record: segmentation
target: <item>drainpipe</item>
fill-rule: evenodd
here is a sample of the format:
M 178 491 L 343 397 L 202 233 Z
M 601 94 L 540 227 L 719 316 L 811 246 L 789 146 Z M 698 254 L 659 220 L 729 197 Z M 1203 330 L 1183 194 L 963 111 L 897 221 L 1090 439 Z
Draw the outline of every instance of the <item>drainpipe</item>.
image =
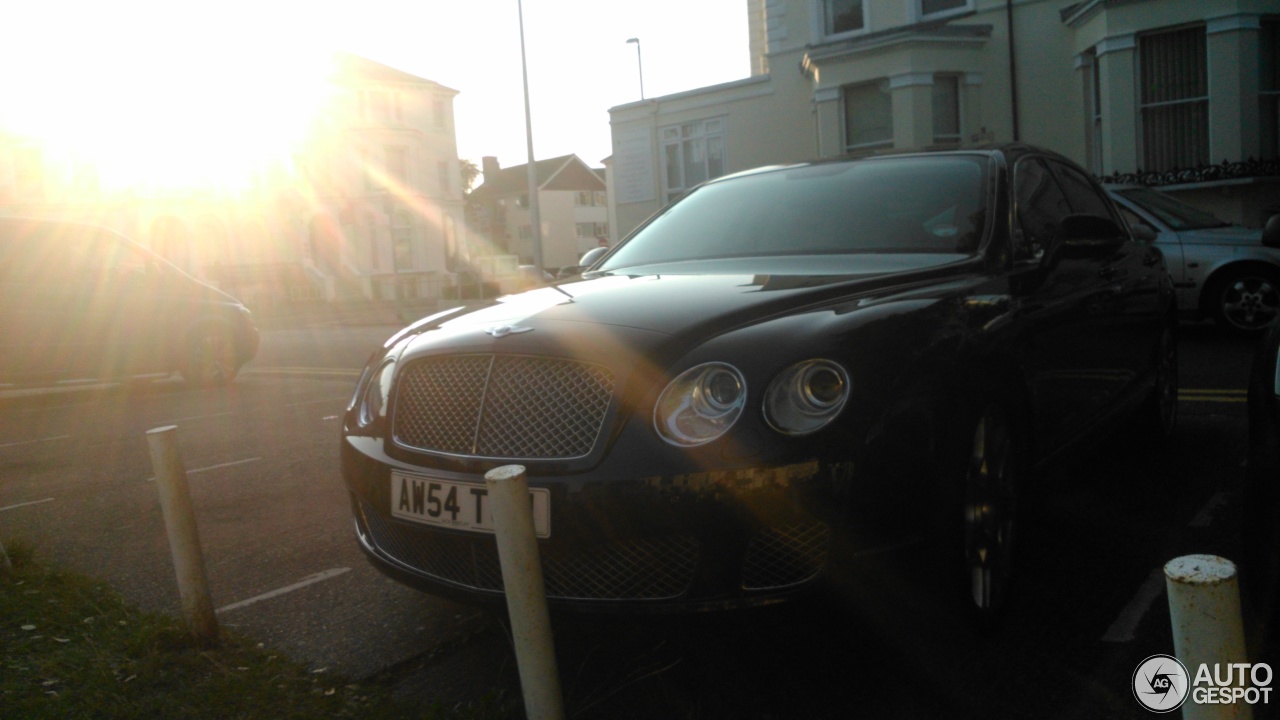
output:
M 1016 142 L 1020 140 L 1018 102 L 1017 73 L 1015 43 L 1015 35 L 1013 17 L 1013 0 L 1006 0 L 1006 13 L 1008 41 L 1010 84 L 1010 95 L 1012 110 L 1011 114 L 1012 130 L 1012 139 Z

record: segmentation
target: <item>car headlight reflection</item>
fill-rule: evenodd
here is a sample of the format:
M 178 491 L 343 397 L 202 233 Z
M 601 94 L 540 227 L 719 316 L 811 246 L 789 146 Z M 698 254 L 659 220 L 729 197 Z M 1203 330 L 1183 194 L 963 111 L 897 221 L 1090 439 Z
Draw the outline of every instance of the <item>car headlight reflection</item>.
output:
M 372 373 L 363 394 L 359 410 L 358 421 L 361 427 L 365 427 L 377 420 L 385 417 L 395 364 L 393 360 L 388 360 Z
M 847 400 L 850 390 L 848 374 L 842 366 L 830 360 L 816 359 L 793 364 L 777 376 L 767 389 L 764 401 L 764 413 L 767 421 L 776 431 L 789 435 L 805 435 L 824 427 L 838 415 Z
M 742 374 L 730 364 L 712 362 L 700 365 L 685 371 L 668 385 L 659 397 L 654 413 L 655 428 L 664 440 L 675 445 L 689 447 L 704 444 L 718 438 L 730 429 L 741 414 L 746 402 L 747 386 Z

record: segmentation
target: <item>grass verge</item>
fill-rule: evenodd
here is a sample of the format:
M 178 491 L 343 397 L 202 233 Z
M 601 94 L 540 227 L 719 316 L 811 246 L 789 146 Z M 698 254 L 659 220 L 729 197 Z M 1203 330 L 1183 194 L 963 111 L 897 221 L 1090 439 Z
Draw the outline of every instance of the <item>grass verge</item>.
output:
M 310 669 L 250 640 L 223 631 L 218 647 L 206 648 L 195 642 L 179 619 L 130 607 L 113 590 L 94 580 L 37 563 L 32 547 L 21 542 L 5 541 L 12 567 L 0 566 L 0 717 L 36 720 L 74 717 L 230 719 L 237 718 L 401 718 L 472 719 L 508 717 L 511 702 L 497 696 L 447 707 L 413 705 L 393 696 L 387 685 L 351 682 L 334 674 Z

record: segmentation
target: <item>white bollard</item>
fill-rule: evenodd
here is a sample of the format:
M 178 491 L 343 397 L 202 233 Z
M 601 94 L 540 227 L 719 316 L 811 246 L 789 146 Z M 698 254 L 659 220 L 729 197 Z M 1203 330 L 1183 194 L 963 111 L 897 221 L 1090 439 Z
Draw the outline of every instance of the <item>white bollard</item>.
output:
M 1189 675 L 1188 693 L 1202 664 L 1212 673 L 1217 665 L 1225 666 L 1231 663 L 1247 663 L 1236 565 L 1230 561 L 1213 555 L 1189 555 L 1169 561 L 1164 567 L 1174 640 L 1175 655 L 1185 666 Z M 1247 702 L 1221 703 L 1199 703 L 1190 696 L 1181 708 L 1185 720 L 1222 720 L 1231 719 L 1252 720 L 1252 709 Z M 1242 673 L 1238 671 L 1232 677 L 1238 687 L 1248 687 L 1248 681 L 1240 682 Z
M 189 630 L 196 639 L 208 645 L 216 644 L 219 630 L 208 588 L 208 583 L 185 471 L 177 444 L 176 426 L 166 426 L 147 431 L 152 464 L 184 611 Z
M 508 465 L 486 472 L 485 479 L 491 505 L 502 573 L 527 718 L 531 720 L 561 720 L 564 716 L 560 686 L 530 499 L 524 466 Z

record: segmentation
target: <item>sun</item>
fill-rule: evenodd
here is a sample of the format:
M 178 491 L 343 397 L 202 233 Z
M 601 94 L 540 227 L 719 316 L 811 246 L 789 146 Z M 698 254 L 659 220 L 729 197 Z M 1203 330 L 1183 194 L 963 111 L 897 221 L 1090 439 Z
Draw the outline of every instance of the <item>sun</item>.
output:
M 270 175 L 287 169 L 293 155 L 299 151 L 325 102 L 329 52 L 280 33 L 246 32 L 242 23 L 211 17 L 162 15 L 140 23 L 127 16 L 101 19 L 112 24 L 98 33 L 57 26 L 58 43 L 50 44 L 37 27 L 24 47 L 10 47 L 0 61 L 19 60 L 3 78 L 10 90 L 0 114 L 0 133 L 37 146 L 47 159 L 92 167 L 103 190 L 185 191 L 246 189 Z

